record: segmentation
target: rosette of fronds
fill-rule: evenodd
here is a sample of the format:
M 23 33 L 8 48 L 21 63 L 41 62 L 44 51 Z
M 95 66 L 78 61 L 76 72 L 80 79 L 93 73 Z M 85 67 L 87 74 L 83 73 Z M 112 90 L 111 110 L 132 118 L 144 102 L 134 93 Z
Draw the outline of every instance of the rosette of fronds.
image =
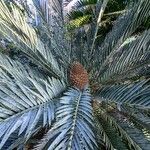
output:
M 108 10 L 111 1 L 87 1 L 91 7 L 87 8 L 87 3 L 80 1 L 76 7 L 79 11 L 78 16 L 85 9 L 92 9 L 94 16 L 92 20 L 91 26 L 77 29 L 73 33 L 66 29 L 66 24 L 63 0 L 53 0 L 49 1 L 41 0 L 33 0 L 34 11 L 28 10 L 28 7 L 23 11 L 13 4 L 6 4 L 6 1 L 1 0 L 0 5 L 0 34 L 1 38 L 13 43 L 13 48 L 17 49 L 28 59 L 30 63 L 24 63 L 18 59 L 13 59 L 5 54 L 0 54 L 0 149 L 4 150 L 23 149 L 35 149 L 42 150 L 47 149 L 51 150 L 55 149 L 86 150 L 107 149 L 111 150 L 116 149 L 137 149 L 149 150 L 150 144 L 149 140 L 150 130 L 150 110 L 150 82 L 149 78 L 150 36 L 150 31 L 148 22 L 150 15 L 150 1 L 146 0 L 132 1 L 132 6 L 124 4 L 123 8 L 125 9 L 114 22 L 112 29 L 99 44 L 97 41 L 98 33 L 102 19 Z M 33 17 L 30 23 L 27 21 L 31 12 Z M 93 2 L 97 4 L 93 8 Z M 81 22 L 76 22 L 79 26 Z M 82 16 L 85 17 L 83 12 Z

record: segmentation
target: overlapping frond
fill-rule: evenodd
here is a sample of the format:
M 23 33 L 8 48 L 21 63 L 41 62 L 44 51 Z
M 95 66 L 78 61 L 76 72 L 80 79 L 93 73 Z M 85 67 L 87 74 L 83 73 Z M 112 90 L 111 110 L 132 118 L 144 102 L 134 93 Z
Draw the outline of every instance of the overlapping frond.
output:
M 94 0 L 90 1 L 76 1 L 74 5 L 75 8 L 74 8 L 67 12 L 67 15 L 64 17 L 68 19 L 66 20 L 70 20 L 68 21 L 76 19 L 80 17 L 84 17 L 84 15 L 91 15 L 92 18 L 93 16 L 93 18 L 97 16 L 99 12 L 98 13 L 99 9 L 97 9 L 101 6 L 101 2 L 97 2 L 97 0 L 95 1 L 96 0 L 92 1 Z M 95 23 L 93 22 L 91 21 L 91 23 Z M 92 7 L 91 5 L 92 3 Z
M 150 143 L 149 142 L 144 135 L 143 132 L 138 129 L 139 128 L 134 127 L 134 125 L 129 123 L 130 122 L 124 122 L 126 121 L 122 122 L 121 119 L 119 122 L 118 119 L 116 123 L 119 124 L 120 128 L 120 130 L 122 133 L 124 137 L 125 138 L 127 139 L 129 144 L 131 144 L 130 147 L 133 147 L 131 146 L 133 142 L 134 143 L 134 147 L 137 149 L 141 149 L 141 150 L 143 149 L 148 150 L 149 148 Z
M 116 22 L 110 33 L 106 37 L 102 45 L 103 39 L 98 37 L 101 26 L 102 17 L 105 19 L 113 13 L 109 13 L 104 16 L 104 12 L 108 11 L 111 0 L 79 0 L 72 8 L 79 9 L 74 11 L 69 19 L 73 19 L 66 25 L 72 25 L 72 28 L 81 26 L 83 27 L 73 30 L 67 30 L 64 17 L 63 0 L 32 0 L 35 6 L 32 12 L 33 21 L 30 25 L 26 22 L 27 14 L 19 9 L 13 4 L 7 6 L 4 0 L 0 0 L 0 36 L 14 43 L 36 66 L 31 66 L 28 64 L 22 64 L 6 56 L 0 54 L 0 149 L 3 150 L 24 147 L 26 143 L 31 143 L 42 128 L 49 130 L 44 137 L 40 137 L 41 141 L 36 141 L 32 146 L 35 150 L 46 149 L 52 150 L 56 149 L 71 150 L 95 150 L 101 146 L 111 150 L 116 149 L 126 149 L 149 150 L 150 144 L 145 135 L 150 129 L 150 121 L 149 116 L 144 111 L 150 109 L 150 82 L 149 78 L 150 34 L 150 30 L 142 30 L 137 35 L 137 31 L 142 23 L 145 22 L 150 15 L 150 0 L 140 0 L 131 7 L 130 5 L 124 10 L 126 3 L 116 6 L 122 11 L 117 14 L 122 14 Z M 69 83 L 67 72 L 67 68 L 70 73 L 70 83 L 76 87 L 85 81 L 88 82 L 88 72 L 89 74 L 89 83 L 91 85 L 95 100 L 100 105 L 92 106 L 92 99 L 88 88 L 81 90 L 75 88 L 71 88 L 61 96 L 66 88 L 64 80 Z M 78 65 L 74 71 L 71 71 L 71 67 L 67 65 L 76 60 L 83 64 L 83 65 L 90 70 L 83 72 Z M 111 26 L 116 18 L 116 17 L 111 20 Z M 38 70 L 41 66 L 44 72 Z M 122 108 L 118 111 L 117 106 Z M 97 129 L 94 131 L 94 124 Z M 123 2 L 119 0 L 118 4 Z M 93 117 L 93 111 L 95 116 Z M 146 77 L 140 78 L 142 76 Z
M 95 117 L 94 120 L 95 121 L 96 135 L 98 141 L 99 143 L 100 139 L 103 141 L 103 145 L 105 145 L 108 149 L 113 150 L 114 150 L 114 148 L 110 140 L 109 139 L 108 135 L 111 134 L 109 133 L 107 134 L 105 131 L 105 130 L 101 124 L 100 123 L 99 119 Z M 101 143 L 100 144 L 101 146 Z
M 137 4 L 135 3 L 134 7 L 127 10 L 125 14 L 120 16 L 118 20 L 116 22 L 111 32 L 107 34 L 107 35 L 103 43 L 97 51 L 96 50 L 95 57 L 98 56 L 97 59 L 97 64 L 99 64 L 99 67 L 97 68 L 99 71 L 99 75 L 101 75 L 104 73 L 105 69 L 106 68 L 107 68 L 110 61 L 110 58 L 117 52 L 118 52 L 119 47 L 122 45 L 125 40 L 131 36 L 142 23 L 143 22 L 149 17 L 150 5 L 150 1 L 148 0 L 142 0 L 137 2 Z
M 52 0 L 48 1 L 42 0 L 34 0 L 34 6 L 35 4 L 37 14 L 36 15 L 36 25 L 39 32 L 40 32 L 41 38 L 44 42 L 49 44 L 48 47 L 52 49 L 52 53 L 54 54 L 58 61 L 61 60 L 60 64 L 61 63 L 64 64 L 66 66 L 70 60 L 69 49 L 69 44 L 70 44 L 69 40 L 67 41 L 65 37 L 66 31 L 64 24 L 64 18 L 63 5 L 63 1 L 61 0 Z
M 100 120 L 99 123 L 102 124 L 104 130 L 102 131 L 107 133 L 109 138 L 108 139 L 113 143 L 115 147 L 119 146 L 123 146 L 123 149 L 129 149 L 133 148 L 137 149 L 142 150 L 142 149 L 147 150 L 149 149 L 150 142 L 147 140 L 142 131 L 137 128 L 130 122 L 129 122 L 128 118 L 127 118 L 118 112 L 113 112 L 109 114 L 107 111 L 100 107 L 97 110 L 96 115 L 99 119 Z M 115 132 L 114 134 L 111 134 L 111 130 L 112 131 L 115 130 L 119 133 L 120 139 L 122 139 L 122 141 L 115 141 L 117 137 L 117 134 L 114 139 Z M 124 144 L 121 142 L 124 141 Z M 118 142 L 119 144 L 119 145 L 117 144 Z M 108 125 L 108 129 L 107 127 Z
M 100 100 L 105 101 L 111 101 L 122 104 L 123 103 L 129 104 L 130 105 L 134 105 L 138 107 L 149 108 L 150 106 L 150 89 L 149 80 L 144 80 L 136 83 L 132 83 L 128 84 L 118 85 L 108 86 L 101 89 L 98 94 L 100 97 L 99 101 Z
M 133 107 L 129 107 L 128 105 L 121 105 L 121 107 L 120 111 L 126 114 L 130 117 L 131 120 L 144 129 L 150 130 L 150 119 L 148 115 L 143 111 L 146 109 L 141 109 Z
M 53 99 L 61 93 L 65 89 L 65 85 L 63 82 L 53 78 L 48 78 L 47 80 L 42 77 L 34 75 L 36 72 L 37 74 L 40 72 L 32 71 L 28 66 L 27 68 L 18 62 L 14 61 L 7 57 L 1 55 L 0 68 L 0 126 L 0 149 L 12 149 L 24 143 L 36 132 L 42 127 L 47 125 L 51 125 L 52 120 L 54 119 L 55 107 Z
M 36 16 L 37 21 L 36 19 L 37 22 L 36 23 L 37 25 L 43 22 L 42 21 L 42 20 L 46 23 L 50 25 L 53 23 L 55 24 L 57 22 L 53 22 L 54 20 L 53 20 L 54 18 L 52 17 L 56 16 L 59 17 L 55 20 L 57 21 L 59 21 L 60 24 L 58 25 L 62 26 L 62 22 L 64 21 L 63 18 L 63 13 L 62 0 L 55 0 L 57 1 L 52 0 L 48 1 L 42 0 L 33 0 L 33 1 L 38 12 L 40 16 L 39 17 L 37 13 Z M 40 17 L 42 18 L 39 18 Z M 61 20 L 58 20 L 59 19 Z
M 57 149 L 66 149 L 70 150 L 70 149 L 74 150 L 79 149 L 83 149 L 88 150 L 95 149 L 96 144 L 94 136 L 92 129 L 93 123 L 92 124 L 93 119 L 92 115 L 91 98 L 90 94 L 88 89 L 84 89 L 84 91 L 82 92 L 76 89 L 70 89 L 69 91 L 64 94 L 66 95 L 62 97 L 60 101 L 61 106 L 56 110 L 56 123 L 54 123 L 53 127 L 49 130 L 45 136 L 41 141 L 39 145 L 37 145 L 35 149 L 39 149 L 38 150 L 46 148 L 50 150 Z
M 26 19 L 23 13 L 19 10 L 13 5 L 10 7 L 12 7 L 11 12 L 6 5 L 3 0 L 0 3 L 1 10 L 0 11 L 0 31 L 4 37 L 14 42 L 17 47 L 19 47 L 19 49 L 32 59 L 32 61 L 39 65 L 48 72 L 52 75 L 58 78 L 60 78 L 63 76 L 55 59 L 51 53 L 51 51 L 46 49 L 45 49 L 44 45 L 40 40 L 37 35 L 35 30 L 31 26 L 27 24 Z
M 134 73 L 133 71 L 145 66 L 149 64 L 150 62 L 149 58 L 150 56 L 150 49 L 149 45 L 150 39 L 150 30 L 147 30 L 149 31 L 145 31 L 140 37 L 134 38 L 136 39 L 132 41 L 127 44 L 123 45 L 116 50 L 115 54 L 111 57 L 110 56 L 109 61 L 107 64 L 103 69 L 105 70 L 103 74 L 100 78 L 101 82 L 102 83 L 107 82 L 116 82 L 120 80 L 122 80 L 127 77 L 126 72 L 128 72 L 128 79 L 129 77 L 129 73 L 132 73 L 132 76 L 130 77 L 135 77 L 138 75 L 139 77 L 139 74 L 133 74 Z M 123 42 L 126 43 L 127 41 Z
M 91 57 L 90 51 L 93 51 L 94 46 L 98 30 L 99 22 L 100 22 L 104 12 L 106 6 L 108 1 L 104 1 L 103 5 L 101 1 L 100 1 L 95 2 L 97 3 L 93 2 L 95 6 L 89 9 L 85 8 L 78 11 L 78 9 L 73 10 L 70 12 L 69 12 L 67 16 L 68 20 L 70 20 L 69 24 L 74 30 L 76 27 L 80 27 L 80 29 L 78 30 L 76 30 L 76 34 L 73 36 L 72 37 L 72 50 L 74 57 L 75 55 L 77 56 L 76 59 L 79 59 L 85 65 L 87 65 L 88 60 L 89 62 L 89 57 Z M 97 24 L 96 21 L 97 17 L 98 19 Z M 91 48 L 92 46 L 92 50 L 90 50 Z M 82 51 L 80 50 L 82 47 Z M 77 5 L 76 3 L 75 5 Z
M 37 74 L 37 69 L 29 67 L 30 66 L 25 65 L 23 66 L 20 62 L 12 60 L 10 57 L 3 55 L 5 54 L 0 54 L 0 63 L 1 75 L 1 79 L 6 79 L 4 80 L 10 81 L 14 80 L 15 81 L 13 82 L 18 81 L 24 84 L 24 85 L 31 86 L 31 83 L 28 78 L 32 78 L 37 80 L 38 78 L 41 79 L 46 79 L 43 74 L 42 75 L 39 71 Z
M 110 150 L 119 149 L 127 150 L 127 145 L 124 143 L 123 142 L 121 138 L 118 133 L 117 133 L 115 128 L 111 126 L 108 122 L 99 116 L 99 126 L 100 134 L 104 142 L 106 147 Z

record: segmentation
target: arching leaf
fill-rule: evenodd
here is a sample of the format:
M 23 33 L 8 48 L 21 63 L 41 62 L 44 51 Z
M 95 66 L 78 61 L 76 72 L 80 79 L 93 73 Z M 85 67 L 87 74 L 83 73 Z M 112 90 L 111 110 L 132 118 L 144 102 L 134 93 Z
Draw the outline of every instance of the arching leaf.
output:
M 95 149 L 96 144 L 93 131 L 92 130 L 92 122 L 93 118 L 92 115 L 91 98 L 88 89 L 84 89 L 84 91 L 79 91 L 76 89 L 71 89 L 63 95 L 65 95 L 65 96 L 61 98 L 60 102 L 61 106 L 56 110 L 56 123 L 54 123 L 53 127 L 49 130 L 45 136 L 41 141 L 39 145 L 37 145 L 35 149 L 42 149 L 47 148 L 51 150 L 52 149 L 74 149 L 72 150 L 79 149 L 83 149 L 88 150 Z
M 60 94 L 65 88 L 65 86 L 63 82 L 53 78 L 52 79 L 48 78 L 48 79 L 41 78 L 41 79 L 37 76 L 35 76 L 33 71 L 29 68 L 25 68 L 23 65 L 18 62 L 14 61 L 7 57 L 1 55 L 0 68 L 0 109 L 1 107 L 0 116 L 0 149 L 6 149 L 17 140 L 18 142 L 16 143 L 18 147 L 22 143 L 26 142 L 37 130 L 48 125 L 51 125 L 52 120 L 54 120 L 55 107 L 54 102 L 54 98 Z M 23 140 L 18 140 L 21 138 Z

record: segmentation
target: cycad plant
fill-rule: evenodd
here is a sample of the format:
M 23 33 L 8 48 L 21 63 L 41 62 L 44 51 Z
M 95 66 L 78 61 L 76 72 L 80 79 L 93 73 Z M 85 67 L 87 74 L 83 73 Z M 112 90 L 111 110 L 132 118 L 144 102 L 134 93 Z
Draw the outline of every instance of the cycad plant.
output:
M 106 36 L 103 42 L 96 43 L 98 30 L 106 7 L 109 0 L 97 1 L 95 14 L 97 21 L 91 23 L 88 30 L 84 28 L 80 29 L 73 36 L 66 27 L 63 0 L 33 0 L 34 8 L 31 12 L 32 22 L 29 23 L 29 12 L 28 8 L 24 8 L 28 13 L 17 7 L 13 3 L 9 5 L 5 3 L 7 1 L 0 0 L 0 36 L 8 42 L 12 42 L 14 46 L 13 49 L 19 50 L 28 61 L 25 63 L 17 57 L 11 58 L 4 54 L 0 54 L 0 150 L 7 150 L 20 149 L 51 150 L 89 150 L 104 149 L 111 150 L 115 149 L 119 150 L 123 150 L 127 149 L 132 150 L 150 150 L 150 117 L 150 84 L 149 80 L 150 46 L 150 34 L 149 25 L 145 26 L 141 31 L 141 25 L 150 24 L 146 21 L 150 18 L 150 0 L 142 0 L 136 1 L 127 7 L 123 14 L 119 16 L 111 30 Z

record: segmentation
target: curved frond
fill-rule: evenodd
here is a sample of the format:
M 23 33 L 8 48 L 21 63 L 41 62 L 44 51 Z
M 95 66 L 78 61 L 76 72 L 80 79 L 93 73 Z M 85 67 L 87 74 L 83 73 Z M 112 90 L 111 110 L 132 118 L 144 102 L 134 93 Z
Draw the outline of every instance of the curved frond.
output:
M 72 150 L 78 149 L 82 149 L 89 150 L 93 149 L 94 150 L 96 145 L 95 138 L 94 134 L 92 130 L 93 122 L 92 124 L 93 119 L 92 115 L 91 98 L 88 89 L 86 89 L 82 92 L 77 90 L 78 89 L 70 89 L 69 91 L 64 94 L 66 95 L 62 97 L 60 101 L 61 106 L 56 110 L 56 122 L 41 141 L 39 145 L 37 145 L 35 149 L 41 150 L 40 149 L 46 148 L 50 150 L 57 149 L 69 149 L 67 150 L 74 149 Z
M 103 143 L 108 149 L 113 150 L 114 150 L 113 144 L 111 142 L 108 136 L 109 136 L 110 133 L 106 133 L 106 132 L 102 125 L 101 125 L 99 120 L 98 119 L 97 117 L 96 119 L 96 115 L 94 119 L 96 126 L 95 124 L 96 130 L 96 137 L 101 139 L 104 143 Z
M 99 123 L 103 125 L 105 133 L 106 132 L 108 132 L 108 135 L 111 136 L 110 132 L 111 128 L 112 128 L 119 132 L 120 135 L 121 136 L 119 137 L 126 141 L 123 142 L 127 142 L 129 147 L 126 147 L 126 149 L 132 148 L 132 147 L 139 150 L 145 149 L 143 150 L 148 150 L 149 148 L 150 143 L 146 138 L 143 133 L 143 132 L 138 129 L 125 118 L 124 117 L 123 115 L 117 113 L 117 111 L 111 114 L 107 113 L 102 107 L 98 108 L 96 114 L 100 121 Z M 114 137 L 115 136 L 109 138 L 109 140 L 113 142 L 114 141 L 115 141 Z M 117 146 L 117 143 L 114 145 Z M 109 126 L 108 128 L 106 127 Z M 119 144 L 118 146 L 120 146 Z
M 150 62 L 149 58 L 150 56 L 150 50 L 149 46 L 150 38 L 150 30 L 149 30 L 147 31 L 146 31 L 139 37 L 132 41 L 127 44 L 124 44 L 128 41 L 125 41 L 123 45 L 122 45 L 115 51 L 114 55 L 110 57 L 107 64 L 103 69 L 104 70 L 100 77 L 101 83 L 106 83 L 104 82 L 111 83 L 116 82 L 120 80 L 120 81 L 126 78 L 126 74 L 128 71 L 128 78 L 131 71 L 132 75 L 133 78 L 133 76 L 135 77 L 140 75 L 138 74 L 133 74 L 133 70 L 135 70 L 144 66 L 148 65 Z
M 69 52 L 70 54 L 70 48 L 69 46 L 70 42 L 65 39 L 66 29 L 64 26 L 64 18 L 63 5 L 63 1 L 61 0 L 53 0 L 49 1 L 41 0 L 34 0 L 34 5 L 36 8 L 36 26 L 38 30 L 39 33 L 40 31 L 41 38 L 44 42 L 49 44 L 48 48 L 50 48 L 52 49 L 52 53 L 58 58 L 57 60 L 61 59 L 61 61 L 60 63 L 65 65 L 66 68 L 66 64 L 67 66 L 69 62 L 67 61 L 70 61 L 70 57 Z
M 150 117 L 150 64 L 150 28 L 149 24 L 150 16 L 150 0 L 79 0 L 75 1 L 67 0 L 33 0 L 32 6 L 32 10 L 24 5 L 28 1 L 15 4 L 5 0 L 0 0 L 0 45 L 0 49 L 6 49 L 8 54 L 19 61 L 14 60 L 4 54 L 0 54 L 0 150 L 27 149 L 25 148 L 32 146 L 28 149 L 41 150 L 67 150 L 90 150 L 105 149 L 112 150 L 116 149 L 121 150 L 133 149 L 142 150 L 150 150 Z M 88 87 L 82 90 L 82 83 L 84 85 L 88 83 L 92 90 L 93 100 Z M 28 63 L 24 63 L 20 54 L 27 57 Z M 65 81 L 71 87 L 66 92 L 66 86 Z M 65 1 L 69 3 L 65 8 L 64 6 Z M 76 30 L 68 30 L 72 28 Z
M 54 17 L 53 19 L 52 16 L 57 16 L 58 18 L 54 21 L 59 21 L 60 24 L 59 24 L 61 27 L 64 20 L 63 19 L 63 13 L 62 0 L 54 0 L 56 1 L 52 0 L 51 1 L 39 0 L 33 0 L 35 6 L 39 14 L 36 15 L 37 19 L 36 17 L 37 20 L 36 25 L 40 25 L 38 24 L 42 23 L 38 15 L 40 15 L 41 19 L 46 23 L 50 25 L 53 23 L 56 24 L 53 21 Z M 57 19 L 59 18 L 60 20 Z M 50 28 L 52 27 L 51 25 Z
M 96 58 L 97 56 L 97 63 L 98 63 L 100 67 L 96 68 L 99 70 L 99 75 L 102 75 L 104 71 L 104 68 L 109 64 L 110 60 L 111 57 L 117 52 L 119 47 L 123 44 L 126 39 L 130 37 L 143 22 L 149 17 L 150 5 L 150 1 L 148 0 L 140 0 L 142 1 L 138 1 L 138 3 L 135 3 L 134 7 L 125 12 L 125 14 L 120 16 L 119 18 L 116 22 L 111 32 L 107 34 L 107 35 L 103 43 L 97 51 L 96 49 L 95 56 Z
M 120 85 L 115 85 L 107 87 L 102 88 L 98 95 L 99 95 L 99 100 L 102 101 L 111 101 L 122 104 L 123 103 L 125 103 L 129 105 L 138 106 L 144 108 L 150 108 L 150 89 L 149 80 L 144 80 L 136 83 Z
M 63 76 L 60 70 L 56 60 L 54 58 L 50 50 L 46 50 L 43 43 L 40 40 L 37 35 L 35 31 L 31 26 L 26 23 L 26 20 L 24 14 L 18 9 L 13 5 L 11 5 L 12 9 L 11 8 L 11 13 L 10 11 L 6 5 L 3 0 L 0 3 L 0 8 L 1 6 L 0 13 L 0 31 L 4 37 L 13 42 L 14 42 L 18 48 L 33 60 L 33 62 L 34 62 L 42 67 L 48 72 L 52 75 L 57 78 L 61 78 Z
M 130 121 L 131 120 L 137 124 L 138 125 L 145 129 L 149 130 L 150 132 L 150 120 L 149 116 L 147 116 L 144 112 L 144 110 L 140 110 L 140 109 L 134 107 L 130 107 L 126 105 L 121 105 L 121 109 L 120 111 L 126 114 L 130 117 Z
M 47 80 L 42 78 L 36 77 L 34 73 L 30 68 L 26 68 L 18 62 L 16 62 L 5 56 L 1 55 L 0 68 L 0 126 L 0 149 L 4 150 L 10 147 L 18 146 L 23 143 L 24 143 L 39 129 L 43 126 L 44 127 L 49 124 L 49 126 L 54 118 L 55 108 L 54 101 L 53 99 L 61 93 L 65 88 L 65 86 L 63 82 L 53 78 L 52 79 L 48 78 Z

